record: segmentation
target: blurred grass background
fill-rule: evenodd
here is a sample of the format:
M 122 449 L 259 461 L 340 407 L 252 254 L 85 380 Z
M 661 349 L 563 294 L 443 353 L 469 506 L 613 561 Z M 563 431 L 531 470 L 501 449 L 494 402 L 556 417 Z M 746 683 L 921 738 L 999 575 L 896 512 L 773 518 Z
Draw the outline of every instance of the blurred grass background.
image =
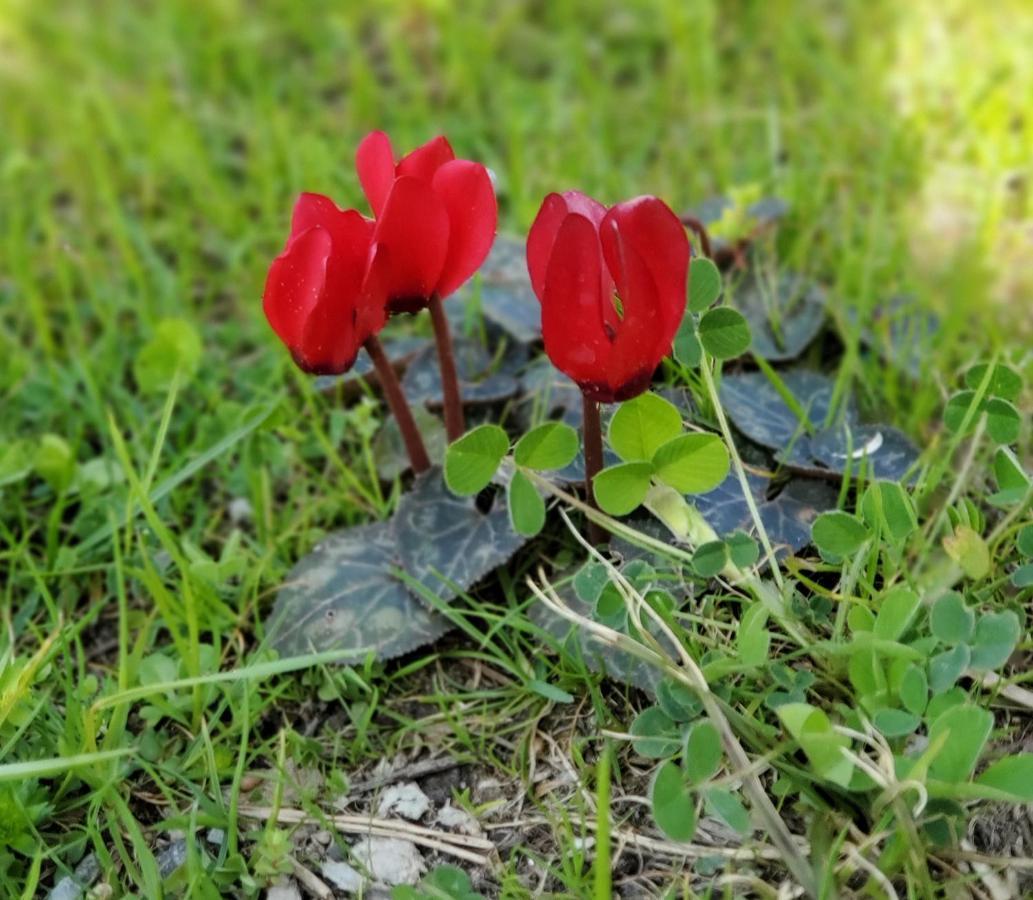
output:
M 839 370 L 871 406 L 927 446 L 936 439 L 939 408 L 962 366 L 996 350 L 1030 369 L 1033 283 L 1033 11 L 1026 0 L 726 2 L 687 0 L 618 3 L 473 0 L 316 5 L 293 2 L 0 0 L 0 660 L 39 653 L 50 665 L 8 697 L 24 714 L 0 728 L 0 764 L 96 750 L 86 706 L 93 694 L 136 686 L 149 654 L 173 652 L 172 675 L 197 676 L 246 661 L 273 591 L 293 562 L 331 528 L 382 513 L 389 503 L 368 470 L 370 437 L 380 412 L 371 402 L 344 410 L 298 374 L 262 318 L 259 299 L 268 263 L 284 243 L 294 196 L 303 189 L 330 193 L 341 205 L 362 204 L 352 164 L 355 143 L 370 128 L 386 128 L 400 150 L 444 131 L 460 154 L 485 161 L 498 174 L 503 230 L 525 230 L 546 191 L 577 187 L 610 202 L 648 191 L 683 209 L 710 195 L 753 185 L 791 204 L 776 246 L 781 259 L 826 281 L 845 344 Z M 264 709 L 308 701 L 312 684 L 288 678 L 256 691 L 249 714 L 210 717 L 212 730 L 126 732 L 127 705 L 102 722 L 104 748 L 144 743 L 156 792 L 176 799 L 218 795 L 237 745 L 250 761 L 273 758 L 277 749 L 254 733 Z M 71 790 L 55 801 L 62 825 L 43 842 L 48 862 L 74 863 L 86 840 L 99 849 L 126 829 L 138 858 L 148 860 L 148 842 L 121 797 L 126 783 L 100 774 L 91 781 L 88 810 Z M 943 317 L 935 348 L 918 381 L 859 352 L 858 335 L 873 308 L 898 293 Z M 171 395 L 145 390 L 132 370 L 159 323 L 170 316 L 191 322 L 205 348 L 198 375 Z M 370 704 L 334 750 L 348 766 L 385 756 L 405 741 L 405 727 L 366 729 L 399 672 L 360 695 Z M 34 470 L 48 432 L 63 438 L 81 470 L 60 497 Z M 150 493 L 149 522 L 115 519 Z M 127 883 L 150 883 L 131 860 L 123 851 Z M 485 727 L 460 738 L 484 753 Z M 244 525 L 231 512 L 241 499 L 252 512 Z M 436 701 L 447 711 L 456 698 L 446 690 Z M 508 708 L 498 721 L 523 727 Z

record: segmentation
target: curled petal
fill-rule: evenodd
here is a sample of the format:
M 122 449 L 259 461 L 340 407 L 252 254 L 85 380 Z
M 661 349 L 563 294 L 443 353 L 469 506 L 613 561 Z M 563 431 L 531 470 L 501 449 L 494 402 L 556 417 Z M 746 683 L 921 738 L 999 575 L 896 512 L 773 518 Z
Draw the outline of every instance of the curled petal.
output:
M 537 297 L 542 300 L 547 269 L 559 229 L 566 216 L 571 213 L 578 213 L 597 226 L 606 213 L 605 207 L 594 199 L 575 190 L 561 193 L 552 193 L 546 196 L 529 232 L 527 242 L 527 263 L 532 286 Z M 608 277 L 603 270 L 602 277 Z
M 436 287 L 445 263 L 449 237 L 449 218 L 442 200 L 435 194 L 430 184 L 413 177 L 401 177 L 396 180 L 387 199 L 382 216 L 378 217 L 373 239 L 379 245 L 378 260 L 379 277 L 383 277 L 389 312 L 417 311 L 425 306 Z
M 448 252 L 437 286 L 437 293 L 443 297 L 448 296 L 466 281 L 480 266 L 488 255 L 495 236 L 497 221 L 497 203 L 490 177 L 484 165 L 464 160 L 452 160 L 441 166 L 434 175 L 432 185 L 434 191 L 444 204 L 449 220 Z
M 553 364 L 585 389 L 606 385 L 610 350 L 610 341 L 601 315 L 599 289 L 602 261 L 596 229 L 593 223 L 579 213 L 565 216 L 558 230 L 548 266 L 542 298 L 542 327 L 545 350 Z
M 410 152 L 399 163 L 395 173 L 397 177 L 410 176 L 429 182 L 441 166 L 455 159 L 455 155 L 447 139 L 443 136 L 438 136 Z
M 638 252 L 613 221 L 604 222 L 601 234 L 605 257 L 615 275 L 622 303 L 623 314 L 612 345 L 607 377 L 615 400 L 629 399 L 645 389 L 661 359 L 670 351 L 670 339 L 665 342 L 663 313 L 659 301 L 659 292 L 645 259 Z
M 395 177 L 395 166 L 392 148 L 388 137 L 383 131 L 373 131 L 363 139 L 356 151 L 356 168 L 361 185 L 375 216 L 379 216 L 383 209 Z
M 324 228 L 314 227 L 292 237 L 284 251 L 273 261 L 267 276 L 263 297 L 263 309 L 272 329 L 299 359 L 316 362 L 315 356 L 302 344 L 306 323 L 325 296 L 327 262 L 331 252 L 331 237 Z
M 358 293 L 366 272 L 374 224 L 355 210 L 341 210 L 329 198 L 318 194 L 306 193 L 301 195 L 295 205 L 292 220 L 292 234 L 297 234 L 314 227 L 322 228 L 330 235 L 332 247 L 327 266 L 327 290 L 336 297 L 354 298 Z
M 629 283 L 629 271 L 619 274 L 618 269 L 623 268 L 614 237 L 619 232 L 621 245 L 633 250 L 638 260 L 648 271 L 656 292 L 654 302 L 658 308 L 660 319 L 659 335 L 666 354 L 683 319 L 687 296 L 687 278 L 690 250 L 684 227 L 669 207 L 656 197 L 643 196 L 616 205 L 606 215 L 601 226 L 602 244 L 608 267 L 615 278 L 622 301 L 627 302 L 625 292 L 635 285 Z M 622 277 L 626 284 L 621 287 Z

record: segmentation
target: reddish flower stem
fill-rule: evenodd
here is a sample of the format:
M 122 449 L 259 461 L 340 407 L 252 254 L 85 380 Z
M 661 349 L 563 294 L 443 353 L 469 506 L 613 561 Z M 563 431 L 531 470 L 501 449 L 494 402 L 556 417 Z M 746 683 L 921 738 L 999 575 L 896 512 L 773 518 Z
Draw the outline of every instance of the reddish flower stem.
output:
M 417 475 L 429 469 L 431 464 L 424 443 L 393 367 L 376 336 L 372 334 L 365 342 L 364 346 L 371 358 L 380 384 L 388 404 L 398 424 L 410 461 L 413 472 Z
M 434 293 L 429 300 L 429 309 L 433 325 L 442 381 L 446 432 L 450 442 L 457 440 L 465 431 L 465 420 L 451 335 L 441 298 Z
M 585 469 L 585 484 L 587 499 L 592 508 L 598 509 L 594 493 L 593 480 L 602 468 L 603 456 L 601 427 L 598 403 L 583 393 L 583 434 Z M 594 521 L 588 520 L 588 537 L 593 545 L 602 546 L 608 542 L 609 534 Z
M 684 215 L 680 217 L 681 223 L 691 230 L 698 236 L 704 257 L 712 258 L 711 244 L 708 233 L 701 220 L 695 217 L 688 215 Z

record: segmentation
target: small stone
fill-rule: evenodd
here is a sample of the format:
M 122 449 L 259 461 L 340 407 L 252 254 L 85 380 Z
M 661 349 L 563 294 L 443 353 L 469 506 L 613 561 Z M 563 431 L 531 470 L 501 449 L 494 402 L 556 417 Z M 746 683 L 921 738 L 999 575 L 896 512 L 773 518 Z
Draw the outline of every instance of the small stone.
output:
M 48 896 L 48 900 L 79 900 L 83 897 L 84 889 L 90 886 L 98 877 L 100 873 L 100 865 L 97 856 L 91 853 L 84 857 L 76 867 L 72 875 L 61 878 L 56 884 Z
M 220 847 L 225 843 L 226 835 L 225 831 L 222 829 L 213 827 L 209 829 L 206 835 L 208 842 L 216 846 Z
M 492 777 L 486 777 L 477 781 L 473 789 L 474 802 L 479 804 L 498 800 L 504 798 L 504 793 L 502 784 L 499 779 Z
M 335 861 L 324 862 L 321 868 L 321 876 L 339 889 L 347 893 L 358 893 L 362 888 L 365 879 L 354 868 L 345 862 Z
M 351 847 L 355 860 L 366 870 L 375 881 L 390 885 L 415 885 L 425 870 L 424 860 L 415 845 L 410 842 L 393 838 L 369 837 L 361 840 Z
M 465 810 L 447 803 L 440 810 L 436 817 L 435 823 L 445 828 L 452 829 L 460 833 L 472 836 L 482 835 L 483 831 L 477 819 Z
M 594 837 L 589 837 L 583 838 L 575 837 L 572 842 L 574 848 L 580 850 L 589 850 L 593 848 L 596 842 Z
M 228 514 L 231 520 L 235 524 L 239 524 L 251 520 L 253 516 L 253 509 L 249 500 L 243 497 L 235 497 L 228 503 Z
M 326 830 L 317 830 L 312 836 L 313 841 L 324 846 L 327 846 L 331 843 L 333 838 L 331 833 Z
M 268 889 L 265 895 L 266 900 L 302 900 L 302 896 L 297 884 L 292 880 L 282 880 Z
M 155 860 L 157 864 L 159 876 L 163 879 L 167 879 L 186 862 L 187 849 L 185 840 L 179 839 L 170 844 L 158 853 Z
M 412 821 L 416 821 L 422 818 L 430 809 L 430 801 L 424 792 L 413 781 L 386 788 L 381 798 L 377 814 L 383 818 L 393 814 Z

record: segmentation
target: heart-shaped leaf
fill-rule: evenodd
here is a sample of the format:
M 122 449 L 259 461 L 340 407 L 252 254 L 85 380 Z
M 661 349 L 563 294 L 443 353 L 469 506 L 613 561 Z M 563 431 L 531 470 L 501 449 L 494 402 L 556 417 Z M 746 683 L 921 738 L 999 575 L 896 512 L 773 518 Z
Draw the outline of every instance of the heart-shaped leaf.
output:
M 870 531 L 857 517 L 843 511 L 836 510 L 823 513 L 817 517 L 812 527 L 812 538 L 815 545 L 823 555 L 833 559 L 841 559 L 857 552 L 870 537 Z
M 316 651 L 354 649 L 355 653 L 341 662 L 361 662 L 370 651 L 379 659 L 389 659 L 430 643 L 450 630 L 452 625 L 442 614 L 425 608 L 392 572 L 398 563 L 393 526 L 388 522 L 379 522 L 331 534 L 293 568 L 280 590 L 265 629 L 271 644 L 283 655 L 298 655 Z
M 472 429 L 450 445 L 446 451 L 444 473 L 446 483 L 451 491 L 460 496 L 476 495 L 490 483 L 510 446 L 509 437 L 503 429 L 494 424 L 485 424 Z
M 983 671 L 996 670 L 1005 664 L 1017 645 L 1021 634 L 1021 627 L 1017 614 L 1010 609 L 984 615 L 978 620 L 971 645 L 972 654 L 970 664 L 972 668 Z
M 528 432 L 519 439 L 514 449 L 514 460 L 518 465 L 537 470 L 554 470 L 564 468 L 573 461 L 579 451 L 579 441 L 577 433 L 571 426 L 561 422 L 546 422 Z
M 659 828 L 672 840 L 686 842 L 691 840 L 695 833 L 697 822 L 695 793 L 682 770 L 675 762 L 667 761 L 658 769 L 653 781 L 650 794 L 653 816 Z
M 453 323 L 461 326 L 468 306 L 478 304 L 484 317 L 514 339 L 527 345 L 541 338 L 541 308 L 532 288 L 527 270 L 525 240 L 509 235 L 497 235 L 487 258 L 475 278 L 449 299 L 445 306 Z
M 836 506 L 837 492 L 827 483 L 810 479 L 793 479 L 773 500 L 766 499 L 770 484 L 768 479 L 749 473 L 747 478 L 764 527 L 779 556 L 798 551 L 811 543 L 811 527 L 818 514 Z M 693 503 L 709 524 L 721 536 L 740 530 L 751 536 L 754 532 L 752 517 L 737 476 L 732 472 L 714 491 L 691 498 Z
M 698 337 L 703 347 L 710 355 L 719 360 L 733 359 L 745 353 L 751 345 L 751 332 L 748 322 L 742 314 L 729 307 L 722 306 L 710 310 L 701 317 L 698 327 Z
M 527 539 L 513 531 L 505 502 L 496 502 L 488 513 L 480 512 L 473 499 L 456 497 L 447 489 L 439 469 L 433 468 L 416 479 L 410 491 L 402 496 L 393 519 L 398 558 L 405 571 L 431 593 L 446 602 L 455 597 L 457 591 L 466 590 L 498 566 L 503 565 Z
M 969 703 L 953 707 L 942 714 L 929 726 L 929 740 L 931 744 L 943 735 L 948 736 L 930 765 L 930 774 L 939 779 L 952 783 L 966 781 L 974 768 L 993 727 L 993 713 Z
M 720 271 L 713 261 L 704 257 L 699 257 L 692 260 L 690 265 L 687 310 L 696 313 L 703 313 L 716 302 L 722 292 L 722 281 Z
M 490 404 L 505 400 L 517 393 L 520 386 L 515 374 L 527 359 L 527 349 L 516 343 L 507 345 L 506 353 L 498 362 L 480 342 L 467 339 L 454 340 L 454 355 L 460 382 L 460 391 L 464 404 Z M 431 345 L 417 352 L 409 364 L 402 382 L 404 392 L 410 404 L 422 403 L 432 408 L 442 408 L 444 401 L 439 362 L 435 346 Z
M 683 494 L 700 494 L 715 489 L 728 475 L 730 463 L 729 455 L 721 438 L 716 435 L 701 433 L 691 433 L 674 437 L 656 449 L 652 458 L 656 476 L 662 481 Z
M 507 488 L 507 500 L 512 526 L 517 533 L 526 537 L 532 537 L 539 533 L 544 525 L 546 514 L 545 504 L 537 489 L 522 471 L 517 470 L 513 475 Z
M 641 505 L 649 489 L 654 467 L 648 462 L 626 462 L 605 468 L 594 477 L 593 488 L 596 501 L 601 509 L 612 516 L 621 516 L 630 513 Z
M 609 423 L 608 440 L 615 452 L 626 462 L 649 461 L 660 446 L 682 433 L 682 415 L 673 403 L 651 392 L 646 392 L 620 404 Z
M 820 332 L 825 320 L 825 293 L 821 288 L 799 275 L 791 273 L 783 273 L 771 278 L 759 273 L 734 288 L 733 304 L 747 319 L 753 339 L 752 348 L 754 353 L 772 362 L 788 361 L 800 355 Z
M 934 636 L 947 645 L 958 644 L 969 640 L 974 632 L 976 618 L 974 612 L 966 605 L 963 597 L 958 592 L 948 592 L 939 598 L 933 605 L 930 611 L 930 628 Z

